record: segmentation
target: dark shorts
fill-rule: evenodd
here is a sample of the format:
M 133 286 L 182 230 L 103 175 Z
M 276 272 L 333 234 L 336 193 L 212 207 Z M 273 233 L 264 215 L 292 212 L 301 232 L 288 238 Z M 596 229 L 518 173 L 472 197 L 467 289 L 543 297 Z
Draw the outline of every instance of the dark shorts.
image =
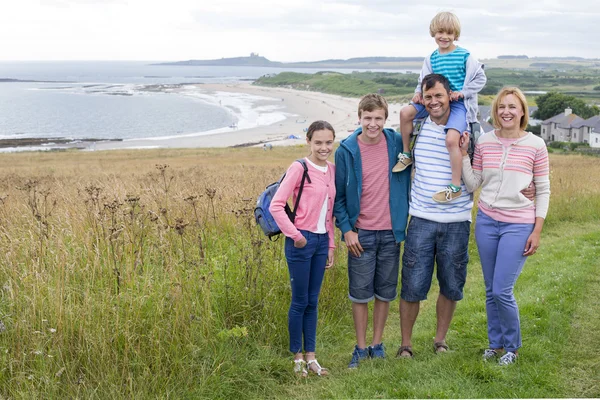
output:
M 461 134 L 465 131 L 470 130 L 467 123 L 467 111 L 465 106 L 464 101 L 450 101 L 450 114 L 447 122 L 445 126 L 445 132 L 449 129 L 453 129 L 457 130 Z M 416 109 L 417 113 L 414 119 L 426 119 L 429 115 L 424 105 L 412 103 L 410 104 Z
M 470 230 L 470 222 L 440 223 L 416 217 L 411 217 L 408 228 L 402 261 L 402 280 L 401 299 L 410 302 L 418 302 L 426 299 L 431 286 L 434 267 L 434 261 L 437 266 L 437 277 L 440 288 L 440 293 L 450 300 L 457 301 L 463 299 L 463 288 L 466 280 L 468 259 L 468 246 Z
M 348 252 L 349 298 L 354 303 L 366 303 L 376 298 L 382 301 L 391 302 L 397 297 L 400 251 L 400 246 L 396 241 L 392 230 L 370 230 L 358 229 L 358 239 L 364 251 L 359 258 Z

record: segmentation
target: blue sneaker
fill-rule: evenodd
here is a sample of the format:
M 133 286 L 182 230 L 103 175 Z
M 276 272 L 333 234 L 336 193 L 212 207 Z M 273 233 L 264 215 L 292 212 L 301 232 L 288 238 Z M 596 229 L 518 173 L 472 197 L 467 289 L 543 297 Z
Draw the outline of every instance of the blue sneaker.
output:
M 358 367 L 360 362 L 360 360 L 365 359 L 369 357 L 369 349 L 367 348 L 363 349 L 359 349 L 357 345 L 355 345 L 355 348 L 352 354 L 352 358 L 351 361 L 348 366 L 349 369 L 353 369 Z
M 385 358 L 385 348 L 383 343 L 381 343 L 374 346 L 369 346 L 368 348 L 369 352 L 369 356 L 372 358 L 381 358 L 381 359 Z

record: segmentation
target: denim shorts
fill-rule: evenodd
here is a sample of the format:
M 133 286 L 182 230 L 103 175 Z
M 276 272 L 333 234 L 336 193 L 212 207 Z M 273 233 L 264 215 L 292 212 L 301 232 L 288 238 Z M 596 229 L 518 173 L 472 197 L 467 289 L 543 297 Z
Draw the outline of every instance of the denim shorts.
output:
M 467 112 L 463 99 L 458 101 L 450 101 L 450 114 L 447 122 L 445 126 L 445 132 L 449 129 L 454 129 L 461 133 L 465 131 L 470 130 L 467 123 Z M 417 113 L 414 119 L 426 119 L 429 115 L 424 105 L 412 103 L 410 104 L 416 109 Z
M 396 241 L 392 230 L 371 230 L 357 229 L 359 241 L 364 251 L 358 258 L 348 252 L 349 298 L 354 303 L 366 303 L 376 298 L 382 301 L 391 302 L 397 297 L 400 251 L 400 245 Z
M 450 300 L 457 301 L 463 299 L 463 288 L 466 280 L 468 259 L 468 246 L 470 230 L 470 222 L 440 223 L 412 216 L 410 220 L 406 237 L 402 265 L 402 280 L 401 299 L 410 302 L 418 302 L 426 299 L 431 286 L 434 267 L 434 260 L 437 267 L 437 277 L 440 288 L 440 293 Z

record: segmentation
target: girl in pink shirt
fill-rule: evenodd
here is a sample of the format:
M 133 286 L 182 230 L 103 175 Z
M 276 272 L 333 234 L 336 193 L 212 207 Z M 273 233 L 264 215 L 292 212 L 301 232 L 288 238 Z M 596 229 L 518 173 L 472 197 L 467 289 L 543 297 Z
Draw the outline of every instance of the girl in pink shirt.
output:
M 306 135 L 311 154 L 304 159 L 307 166 L 310 179 L 305 181 L 301 198 L 296 211 L 295 222 L 291 222 L 284 208 L 291 196 L 295 205 L 304 170 L 303 166 L 297 162 L 292 163 L 271 202 L 270 210 L 279 228 L 286 237 L 285 244 L 285 253 L 289 271 L 292 294 L 291 304 L 288 315 L 288 327 L 290 338 L 290 350 L 294 355 L 294 372 L 304 377 L 310 371 L 320 376 L 328 375 L 328 371 L 320 366 L 315 356 L 318 299 L 325 270 L 333 266 L 334 256 L 334 240 L 333 207 L 335 196 L 335 166 L 327 160 L 333 151 L 335 132 L 332 126 L 326 121 L 315 121 L 309 127 Z

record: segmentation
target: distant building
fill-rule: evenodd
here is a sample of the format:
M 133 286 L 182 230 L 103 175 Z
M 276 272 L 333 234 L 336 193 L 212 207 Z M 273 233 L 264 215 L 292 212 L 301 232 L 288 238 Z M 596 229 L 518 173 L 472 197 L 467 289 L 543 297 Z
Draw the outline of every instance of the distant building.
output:
M 592 146 L 591 133 L 600 133 L 600 116 L 595 116 L 588 119 L 584 119 L 572 113 L 572 109 L 566 108 L 564 112 L 541 122 L 541 137 L 547 142 L 558 141 L 578 143 L 588 143 Z M 600 147 L 600 142 L 597 146 Z
M 494 129 L 492 125 L 491 106 L 483 106 L 479 106 L 478 119 L 484 132 L 487 132 Z M 529 120 L 530 125 L 537 125 L 539 120 L 535 120 L 531 118 L 532 114 L 539 108 L 535 106 L 531 106 L 529 109 L 529 115 L 530 119 Z

